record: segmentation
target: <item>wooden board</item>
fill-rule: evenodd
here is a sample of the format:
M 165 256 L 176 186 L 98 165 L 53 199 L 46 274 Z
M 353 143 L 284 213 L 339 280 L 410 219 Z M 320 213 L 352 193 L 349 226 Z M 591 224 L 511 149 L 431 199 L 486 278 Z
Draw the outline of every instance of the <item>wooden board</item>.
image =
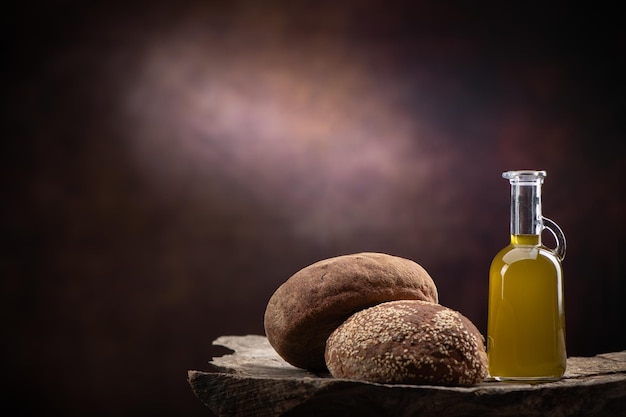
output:
M 450 387 L 415 385 L 387 385 L 333 378 L 330 374 L 315 374 L 291 366 L 277 355 L 264 336 L 248 335 L 244 336 L 223 336 L 214 341 L 215 345 L 223 346 L 233 350 L 233 354 L 213 358 L 207 371 L 188 370 L 188 381 L 194 393 L 212 412 L 220 416 L 391 416 L 395 417 L 420 416 L 460 417 L 465 416 L 556 416 L 626 416 L 626 351 L 598 355 L 594 357 L 569 357 L 567 372 L 560 381 L 537 384 L 506 383 L 487 381 L 474 387 Z

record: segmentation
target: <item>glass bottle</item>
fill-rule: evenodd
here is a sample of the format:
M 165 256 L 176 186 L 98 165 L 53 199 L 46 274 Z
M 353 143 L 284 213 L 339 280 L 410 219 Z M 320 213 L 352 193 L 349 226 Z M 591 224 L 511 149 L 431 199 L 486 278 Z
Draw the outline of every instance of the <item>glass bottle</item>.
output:
M 496 255 L 490 266 L 487 344 L 490 376 L 498 380 L 542 381 L 559 379 L 566 370 L 565 324 L 561 262 L 564 258 L 566 245 L 563 233 L 557 224 L 542 216 L 541 201 L 541 186 L 546 175 L 546 171 L 508 171 L 501 175 L 511 183 L 511 201 L 510 244 Z M 556 249 L 550 249 L 542 245 L 541 236 L 544 229 L 550 230 L 556 241 Z

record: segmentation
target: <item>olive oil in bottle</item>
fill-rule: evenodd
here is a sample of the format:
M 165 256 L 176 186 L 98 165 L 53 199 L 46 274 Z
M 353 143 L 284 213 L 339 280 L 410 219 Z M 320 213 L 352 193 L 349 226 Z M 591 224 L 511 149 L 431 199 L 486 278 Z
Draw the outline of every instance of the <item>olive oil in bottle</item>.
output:
M 541 186 L 546 175 L 546 171 L 509 171 L 502 174 L 504 178 L 509 179 L 511 186 L 511 243 L 499 252 L 492 261 L 489 278 L 488 332 L 487 343 L 490 376 L 498 380 L 542 381 L 559 379 L 566 370 L 565 326 L 562 273 L 561 263 L 565 254 L 565 239 L 560 227 L 541 215 Z M 557 247 L 553 250 L 542 245 L 541 235 L 544 229 L 548 229 L 556 239 Z

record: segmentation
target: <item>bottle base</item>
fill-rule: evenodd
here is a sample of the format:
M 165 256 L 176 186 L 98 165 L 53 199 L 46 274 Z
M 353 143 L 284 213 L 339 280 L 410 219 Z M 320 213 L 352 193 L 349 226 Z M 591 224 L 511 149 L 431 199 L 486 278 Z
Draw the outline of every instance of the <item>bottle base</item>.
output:
M 489 376 L 488 380 L 500 382 L 517 383 L 536 384 L 543 383 L 552 382 L 560 380 L 563 376 L 545 376 L 531 377 L 499 376 Z

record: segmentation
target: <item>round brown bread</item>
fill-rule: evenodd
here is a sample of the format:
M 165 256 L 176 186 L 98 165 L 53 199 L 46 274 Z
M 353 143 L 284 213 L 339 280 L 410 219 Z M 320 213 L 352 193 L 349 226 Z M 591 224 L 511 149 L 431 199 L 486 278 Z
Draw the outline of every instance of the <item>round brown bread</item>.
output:
M 325 356 L 328 369 L 334 377 L 390 384 L 420 384 L 462 386 L 476 385 L 487 377 L 487 357 L 483 337 L 471 321 L 458 312 L 438 304 L 413 300 L 404 300 L 385 303 L 356 313 L 334 331 L 327 340 Z
M 402 299 L 416 299 L 438 302 L 437 289 L 431 277 L 418 263 L 407 259 L 386 254 L 366 252 L 335 257 L 317 262 L 298 271 L 279 287 L 271 297 L 266 308 L 264 320 L 265 332 L 269 342 L 281 357 L 294 366 L 310 370 L 325 370 L 324 351 L 327 337 L 345 320 L 356 312 L 384 302 Z

